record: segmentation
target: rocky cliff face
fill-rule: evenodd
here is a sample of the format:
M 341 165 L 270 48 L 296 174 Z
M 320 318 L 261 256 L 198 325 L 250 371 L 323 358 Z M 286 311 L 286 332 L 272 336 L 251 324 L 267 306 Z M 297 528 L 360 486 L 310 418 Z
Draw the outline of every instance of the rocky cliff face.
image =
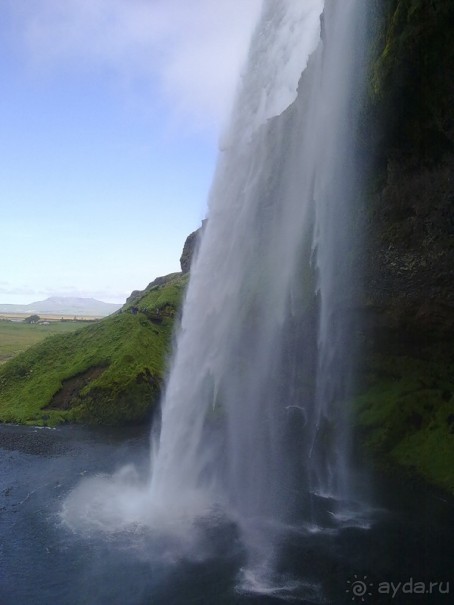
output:
M 387 0 L 381 4 L 376 3 L 377 17 L 382 19 L 382 27 L 376 39 L 371 68 L 369 95 L 365 112 L 368 135 L 362 139 L 373 143 L 376 153 L 376 161 L 370 173 L 370 192 L 365 197 L 363 232 L 367 253 L 364 257 L 362 301 L 365 323 L 363 390 L 359 403 L 359 422 L 364 440 L 381 459 L 393 460 L 443 487 L 454 491 L 454 473 L 451 467 L 454 459 L 454 361 L 452 355 L 452 339 L 454 335 L 454 192 L 453 188 L 454 144 L 453 114 L 454 88 L 451 75 L 454 67 L 454 45 L 448 29 L 454 18 L 454 4 L 448 0 Z
M 180 260 L 180 264 L 182 273 L 185 274 L 189 272 L 193 258 L 195 257 L 202 232 L 206 223 L 206 220 L 203 220 L 200 228 L 190 234 L 187 238 L 185 242 Z
M 192 261 L 197 251 L 197 247 L 199 242 L 202 231 L 206 222 L 204 219 L 200 228 L 190 234 L 186 239 L 180 259 L 181 273 L 184 275 L 189 273 Z M 134 290 L 126 301 L 125 306 L 128 306 L 136 302 L 152 290 L 158 286 L 162 286 L 178 277 L 181 274 L 176 272 L 164 276 L 158 277 L 148 284 L 146 288 L 142 290 Z
M 454 252 L 453 177 L 454 157 L 447 157 L 434 167 L 422 167 L 418 170 L 406 170 L 404 166 L 395 164 L 389 166 L 385 185 L 375 197 L 367 226 L 369 253 L 369 261 L 365 277 L 365 291 L 368 305 L 381 319 L 381 327 L 411 331 L 432 339 L 450 337 L 454 332 L 454 295 L 453 282 Z
M 452 318 L 454 299 L 452 284 L 454 260 L 453 172 L 454 164 L 454 86 L 450 74 L 454 73 L 454 47 L 447 24 L 454 20 L 454 5 L 448 0 L 421 1 L 417 0 L 386 0 L 383 26 L 378 38 L 375 59 L 372 64 L 369 96 L 371 121 L 379 125 L 380 136 L 375 138 L 377 154 L 376 179 L 379 184 L 369 206 L 366 227 L 371 256 L 365 286 L 369 299 L 384 309 L 392 309 L 394 319 L 406 322 L 413 316 L 416 329 L 429 328 L 438 332 L 452 331 Z

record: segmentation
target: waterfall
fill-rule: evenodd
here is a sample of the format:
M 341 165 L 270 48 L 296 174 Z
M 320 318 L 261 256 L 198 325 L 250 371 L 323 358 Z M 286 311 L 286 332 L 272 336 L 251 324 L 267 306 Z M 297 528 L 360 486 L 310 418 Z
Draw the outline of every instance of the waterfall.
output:
M 361 88 L 360 73 L 365 3 L 360 0 L 264 1 L 261 18 L 256 29 L 229 128 L 225 136 L 210 196 L 208 220 L 192 270 L 175 351 L 162 404 L 162 425 L 152 462 L 151 499 L 160 509 L 201 511 L 219 506 L 238 521 L 245 533 L 259 522 L 293 523 L 296 519 L 317 522 L 317 501 L 328 498 L 333 510 L 351 497 L 349 466 L 348 396 L 353 359 L 349 303 L 355 284 L 349 268 L 352 256 L 351 218 L 358 187 L 354 139 L 357 106 Z
M 160 428 L 152 442 L 151 470 L 144 482 L 142 470 L 128 465 L 113 475 L 84 479 L 65 500 L 61 518 L 70 529 L 128 535 L 141 557 L 160 562 L 182 558 L 210 556 L 210 538 L 200 540 L 200 529 L 208 522 L 238 532 L 247 558 L 239 585 L 244 590 L 291 593 L 295 587 L 276 577 L 280 549 L 289 530 L 309 539 L 313 535 L 327 536 L 352 522 L 354 494 L 351 478 L 348 408 L 355 359 L 352 302 L 357 283 L 352 270 L 359 240 L 352 227 L 361 180 L 355 144 L 363 78 L 366 20 L 364 0 L 266 0 L 253 39 L 229 127 L 226 131 L 210 196 L 209 213 L 191 275 L 163 400 Z M 317 597 L 311 585 L 303 593 Z

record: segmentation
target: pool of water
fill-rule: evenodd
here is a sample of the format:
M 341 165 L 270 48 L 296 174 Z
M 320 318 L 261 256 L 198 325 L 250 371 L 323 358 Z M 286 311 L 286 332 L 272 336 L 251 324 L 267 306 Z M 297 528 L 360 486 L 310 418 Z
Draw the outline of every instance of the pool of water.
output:
M 248 558 L 237 525 L 216 509 L 193 521 L 189 538 L 178 531 L 161 530 L 158 524 L 149 529 L 133 523 L 118 531 L 97 531 L 96 525 L 89 525 L 80 531 L 63 520 L 62 514 L 70 492 L 87 478 L 100 478 L 133 468 L 136 482 L 148 474 L 148 431 L 135 429 L 110 430 L 67 427 L 48 429 L 0 425 L 0 605 L 128 605 L 239 604 L 296 602 L 303 603 L 372 603 L 423 604 L 451 603 L 454 592 L 454 507 L 452 499 L 430 489 L 397 481 L 375 480 L 373 504 L 355 523 L 324 524 L 324 528 L 299 524 L 286 528 L 268 527 L 279 536 L 272 572 L 264 563 L 254 566 Z

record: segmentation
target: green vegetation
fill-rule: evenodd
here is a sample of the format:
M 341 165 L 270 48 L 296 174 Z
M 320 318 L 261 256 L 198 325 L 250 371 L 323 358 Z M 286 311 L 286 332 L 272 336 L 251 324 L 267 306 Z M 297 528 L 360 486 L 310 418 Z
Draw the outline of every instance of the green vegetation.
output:
M 32 315 L 28 317 L 23 320 L 25 323 L 34 324 L 38 323 L 40 319 L 39 315 L 35 314 Z
M 363 374 L 366 384 L 356 401 L 354 422 L 365 450 L 373 453 L 376 463 L 389 469 L 398 467 L 454 493 L 454 362 L 449 344 L 454 334 L 452 310 L 452 254 L 453 246 L 452 215 L 452 179 L 454 144 L 452 113 L 454 90 L 450 76 L 454 68 L 454 46 L 451 23 L 454 17 L 454 3 L 450 0 L 374 0 L 371 5 L 376 21 L 382 26 L 376 31 L 371 51 L 368 94 L 363 108 L 359 138 L 365 154 L 371 147 L 376 155 L 370 167 L 369 194 L 364 196 L 364 241 L 369 245 L 367 262 L 363 266 L 365 310 L 373 313 L 363 357 L 366 367 Z
M 454 65 L 454 48 L 451 23 L 454 17 L 454 5 L 451 0 L 375 0 L 375 19 L 382 12 L 382 27 L 375 42 L 374 55 L 370 72 L 370 89 L 371 99 L 378 124 L 377 135 L 380 140 L 382 159 L 384 163 L 393 155 L 401 160 L 414 162 L 418 165 L 437 162 L 445 153 L 452 153 L 454 144 L 454 133 L 452 119 L 452 107 L 454 100 L 454 90 L 450 78 Z M 383 117 L 388 128 L 383 129 Z
M 143 421 L 149 416 L 159 393 L 169 349 L 176 310 L 180 304 L 187 278 L 176 276 L 163 284 L 152 288 L 131 304 L 125 306 L 122 311 L 72 333 L 49 337 L 0 367 L 0 421 L 52 425 L 67 421 L 115 425 Z
M 429 481 L 454 493 L 454 471 L 452 463 L 454 459 L 454 375 L 453 361 L 445 347 L 431 349 L 431 358 L 414 358 L 403 355 L 373 356 L 368 369 L 369 385 L 356 400 L 356 425 L 362 442 L 374 455 L 377 462 L 382 465 L 396 462 L 411 471 L 423 476 Z
M 6 320 L 0 320 L 0 364 L 10 359 L 51 335 L 71 332 L 93 322 L 71 321 L 54 321 L 50 322 L 46 325 L 40 324 L 33 324 L 22 322 L 14 322 Z
M 137 298 L 132 301 L 125 304 L 122 310 L 125 311 L 130 310 L 135 307 L 141 312 L 148 313 L 161 313 L 168 316 L 173 317 L 180 305 L 185 288 L 189 279 L 189 275 L 183 275 L 176 273 L 155 281 Z M 165 280 L 163 284 L 154 285 L 158 280 L 160 283 L 163 278 Z

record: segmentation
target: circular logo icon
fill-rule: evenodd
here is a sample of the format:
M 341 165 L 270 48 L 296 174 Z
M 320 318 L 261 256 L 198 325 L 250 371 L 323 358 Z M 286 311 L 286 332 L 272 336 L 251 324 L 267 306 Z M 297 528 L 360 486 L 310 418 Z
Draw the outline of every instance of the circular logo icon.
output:
M 363 576 L 361 579 L 356 573 L 352 579 L 347 580 L 347 586 L 346 593 L 350 593 L 352 595 L 351 600 L 358 602 L 365 602 L 367 596 L 372 596 L 372 594 L 368 589 L 373 586 L 373 583 L 367 583 L 367 576 Z

